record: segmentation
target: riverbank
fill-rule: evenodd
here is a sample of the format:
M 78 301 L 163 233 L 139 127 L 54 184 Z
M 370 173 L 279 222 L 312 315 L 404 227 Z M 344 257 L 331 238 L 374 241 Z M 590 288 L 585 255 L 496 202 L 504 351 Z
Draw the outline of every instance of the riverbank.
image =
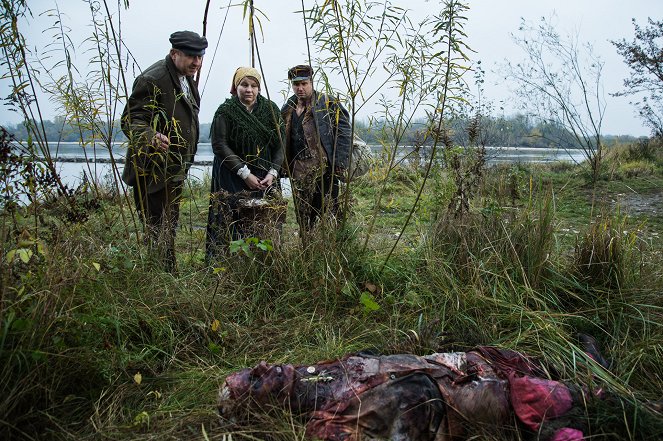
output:
M 73 207 L 86 213 L 84 222 L 69 216 L 71 204 L 33 207 L 10 235 L 11 218 L 6 218 L 0 318 L 2 325 L 0 405 L 11 425 L 0 422 L 2 433 L 27 433 L 34 438 L 81 439 L 256 439 L 291 440 L 304 438 L 304 423 L 288 413 L 266 414 L 252 410 L 247 424 L 234 425 L 219 419 L 215 406 L 219 388 L 227 374 L 260 362 L 305 364 L 367 350 L 381 354 L 463 351 L 478 345 L 492 345 L 524 352 L 555 368 L 551 375 L 602 392 L 610 400 L 588 400 L 579 417 L 593 439 L 656 439 L 663 435 L 663 418 L 643 404 L 659 398 L 663 385 L 663 275 L 661 271 L 663 212 L 633 211 L 622 202 L 635 193 L 644 199 L 663 190 L 663 158 L 636 158 L 631 151 L 606 159 L 603 178 L 593 187 L 587 184 L 587 170 L 573 164 L 503 164 L 486 169 L 479 186 L 466 195 L 470 210 L 457 217 L 450 202 L 457 193 L 453 174 L 440 168 L 426 180 L 421 170 L 403 165 L 389 172 L 381 165 L 351 185 L 349 220 L 344 224 L 326 223 L 302 249 L 291 202 L 278 246 L 248 242 L 208 265 L 204 257 L 208 188 L 194 181 L 184 191 L 177 241 L 178 274 L 165 274 L 145 249 L 131 203 L 113 192 L 80 195 Z M 501 430 L 468 423 L 468 435 L 499 441 L 535 435 L 519 425 Z M 607 370 L 585 356 L 575 335 L 580 332 L 596 336 L 601 352 L 612 362 Z

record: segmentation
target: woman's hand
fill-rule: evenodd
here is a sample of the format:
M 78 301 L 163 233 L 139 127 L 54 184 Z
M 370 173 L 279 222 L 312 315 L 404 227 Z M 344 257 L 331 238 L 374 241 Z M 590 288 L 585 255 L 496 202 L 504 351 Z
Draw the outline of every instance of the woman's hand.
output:
M 261 181 L 252 173 L 244 179 L 245 184 L 252 190 L 264 190 L 269 186 L 266 186 L 262 183 L 267 179 L 265 179 Z
M 273 183 L 274 177 L 271 173 L 268 173 L 265 178 L 261 181 L 260 182 L 261 185 L 265 185 L 264 186 L 265 189 L 270 187 Z

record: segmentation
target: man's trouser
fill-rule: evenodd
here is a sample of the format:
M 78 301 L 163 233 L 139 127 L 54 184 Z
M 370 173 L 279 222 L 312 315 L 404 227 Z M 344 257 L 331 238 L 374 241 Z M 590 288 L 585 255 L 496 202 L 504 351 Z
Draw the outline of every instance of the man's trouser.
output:
M 176 268 L 175 245 L 175 238 L 179 215 L 179 208 L 183 186 L 183 181 L 166 183 L 166 187 L 148 194 L 145 179 L 139 178 L 137 184 L 133 190 L 134 199 L 140 217 L 145 229 L 146 241 L 151 248 L 155 250 L 164 264 L 166 271 L 173 272 Z
M 297 218 L 300 228 L 304 232 L 310 232 L 313 228 L 318 218 L 324 214 L 329 213 L 335 216 L 338 211 L 338 203 L 339 187 L 338 180 L 333 173 L 328 172 L 321 177 L 317 179 L 314 185 L 308 185 L 305 182 L 303 186 L 296 182 L 293 183 L 293 188 L 296 198 Z

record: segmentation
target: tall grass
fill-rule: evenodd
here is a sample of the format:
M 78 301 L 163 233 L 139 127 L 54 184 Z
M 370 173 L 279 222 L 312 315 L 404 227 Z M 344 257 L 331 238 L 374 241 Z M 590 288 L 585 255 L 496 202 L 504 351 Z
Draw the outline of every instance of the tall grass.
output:
M 292 439 L 301 438 L 303 422 L 283 415 L 253 415 L 252 423 L 235 428 L 217 420 L 213 407 L 218 387 L 226 373 L 265 360 L 276 363 L 307 363 L 365 349 L 385 353 L 404 352 L 424 354 L 434 351 L 465 350 L 477 344 L 496 344 L 539 356 L 567 380 L 600 385 L 621 398 L 630 412 L 617 419 L 614 404 L 592 403 L 593 435 L 609 438 L 608 429 L 630 439 L 645 439 L 649 429 L 639 425 L 639 418 L 653 418 L 639 403 L 655 397 L 663 384 L 660 360 L 663 337 L 661 325 L 660 273 L 649 271 L 647 281 L 632 259 L 617 259 L 628 282 L 615 284 L 582 276 L 583 266 L 567 248 L 573 244 L 558 239 L 559 213 L 555 210 L 553 183 L 539 184 L 534 176 L 515 206 L 499 209 L 499 197 L 489 204 L 487 194 L 472 201 L 472 212 L 461 221 L 451 216 L 441 218 L 422 243 L 416 231 L 382 272 L 383 249 L 363 250 L 362 216 L 351 217 L 345 229 L 320 229 L 307 248 L 300 248 L 293 216 L 287 219 L 282 246 L 269 251 L 255 250 L 253 257 L 231 252 L 206 267 L 201 244 L 193 255 L 181 253 L 180 276 L 174 277 L 143 257 L 133 241 L 118 239 L 119 222 L 109 229 L 101 212 L 93 210 L 85 225 L 63 224 L 53 231 L 41 252 L 34 253 L 26 262 L 15 252 L 11 262 L 4 253 L 0 353 L 2 361 L 2 433 L 12 437 L 78 439 L 83 437 L 125 439 L 181 438 L 220 437 L 231 431 L 236 439 Z M 584 354 L 575 339 L 577 331 L 595 335 L 612 364 L 609 372 L 595 365 Z M 180 230 L 178 249 L 188 250 L 199 228 Z M 588 226 L 578 237 L 595 237 L 594 246 L 605 243 L 595 228 Z M 206 193 L 203 187 L 191 187 L 189 200 L 205 201 Z M 391 183 L 404 194 L 415 192 L 401 179 Z M 116 196 L 110 196 L 102 203 L 112 212 Z M 510 179 L 499 170 L 487 180 Z M 647 426 L 655 431 L 660 421 L 654 418 Z M 193 217 L 191 223 L 204 225 L 204 217 Z M 643 248 L 641 259 L 656 251 Z M 611 253 L 625 252 L 625 247 L 612 247 Z M 407 206 L 400 208 L 400 216 L 406 216 Z M 615 231 L 625 224 L 613 221 Z

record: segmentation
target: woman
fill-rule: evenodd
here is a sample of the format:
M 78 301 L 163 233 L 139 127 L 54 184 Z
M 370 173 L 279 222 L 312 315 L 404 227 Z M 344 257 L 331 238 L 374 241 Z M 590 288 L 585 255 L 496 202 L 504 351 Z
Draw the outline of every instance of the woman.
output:
M 220 105 L 214 116 L 211 129 L 211 139 L 214 156 L 209 214 L 207 232 L 207 256 L 211 257 L 228 244 L 228 238 L 235 240 L 242 238 L 244 232 L 242 227 L 243 221 L 238 201 L 250 199 L 253 203 L 271 194 L 279 194 L 279 184 L 278 173 L 284 158 L 283 147 L 284 127 L 279 108 L 276 104 L 260 95 L 260 86 L 261 76 L 256 69 L 249 67 L 240 67 L 235 72 L 231 88 L 231 97 Z

